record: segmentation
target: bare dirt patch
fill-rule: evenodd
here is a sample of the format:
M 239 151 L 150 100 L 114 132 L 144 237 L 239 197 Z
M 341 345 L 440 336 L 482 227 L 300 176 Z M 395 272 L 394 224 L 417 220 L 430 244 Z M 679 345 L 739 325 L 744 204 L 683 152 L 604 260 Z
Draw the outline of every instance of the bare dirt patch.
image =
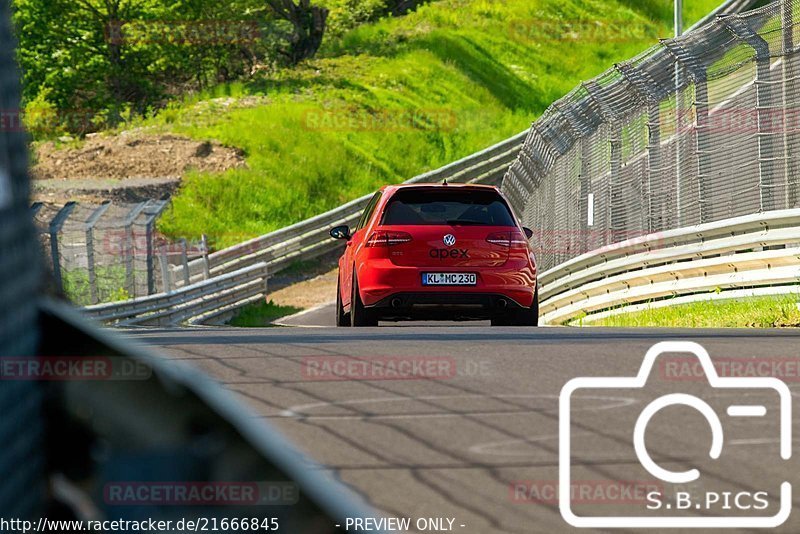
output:
M 36 156 L 32 172 L 34 192 L 37 200 L 57 201 L 86 196 L 103 199 L 132 201 L 145 196 L 151 198 L 173 193 L 181 177 L 191 170 L 214 172 L 222 172 L 230 169 L 246 167 L 244 155 L 240 150 L 208 141 L 198 141 L 174 135 L 145 135 L 137 132 L 89 138 L 78 147 L 59 147 L 53 142 L 42 143 L 35 148 Z

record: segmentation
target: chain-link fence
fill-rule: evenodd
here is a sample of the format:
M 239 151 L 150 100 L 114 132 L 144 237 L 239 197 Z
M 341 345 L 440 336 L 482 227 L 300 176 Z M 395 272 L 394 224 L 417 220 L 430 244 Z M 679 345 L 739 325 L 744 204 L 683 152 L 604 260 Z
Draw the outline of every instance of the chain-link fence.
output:
M 31 207 L 44 254 L 51 270 L 56 287 L 61 290 L 77 305 L 87 305 L 125 300 L 171 290 L 187 281 L 172 276 L 177 267 L 182 272 L 189 272 L 181 268 L 191 259 L 207 257 L 207 247 L 203 242 L 189 246 L 185 240 L 172 242 L 159 235 L 155 228 L 157 218 L 167 206 L 167 200 L 152 200 L 136 204 L 105 203 L 98 205 L 69 203 L 63 206 L 36 203 Z
M 800 0 L 781 0 L 747 13 L 719 17 L 711 24 L 677 39 L 669 39 L 580 86 L 548 109 L 532 128 L 519 157 L 503 180 L 503 188 L 527 225 L 534 230 L 540 270 L 549 269 L 579 255 L 641 235 L 765 211 L 800 207 L 800 160 L 796 153 L 800 139 L 800 69 L 798 51 Z

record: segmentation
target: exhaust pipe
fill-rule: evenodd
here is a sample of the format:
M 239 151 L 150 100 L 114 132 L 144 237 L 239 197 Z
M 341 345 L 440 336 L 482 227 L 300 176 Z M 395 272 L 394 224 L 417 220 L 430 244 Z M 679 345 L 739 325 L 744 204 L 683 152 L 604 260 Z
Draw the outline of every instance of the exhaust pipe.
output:
M 496 306 L 502 309 L 504 309 L 508 306 L 508 302 L 504 299 L 499 299 L 496 304 Z
M 392 298 L 391 304 L 392 308 L 400 308 L 402 304 L 402 300 L 399 298 L 394 298 L 393 300 Z

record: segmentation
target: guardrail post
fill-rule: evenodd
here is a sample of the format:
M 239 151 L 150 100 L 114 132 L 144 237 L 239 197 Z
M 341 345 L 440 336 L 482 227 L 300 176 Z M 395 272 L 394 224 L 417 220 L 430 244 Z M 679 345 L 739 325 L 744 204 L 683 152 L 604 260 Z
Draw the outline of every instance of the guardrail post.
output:
M 159 260 L 162 277 L 163 289 L 165 293 L 171 293 L 171 280 L 168 261 L 168 255 L 166 251 L 168 244 L 163 244 L 159 249 Z
M 63 292 L 64 288 L 60 262 L 60 256 L 58 244 L 58 235 L 64 223 L 76 206 L 76 202 L 68 202 L 59 211 L 49 224 L 48 230 L 50 238 L 50 248 L 53 270 L 53 277 L 55 285 L 58 291 Z
M 209 252 L 208 242 L 208 238 L 206 234 L 202 234 L 201 240 L 202 252 L 203 274 L 205 280 L 209 280 L 210 276 Z
M 264 299 L 266 299 L 269 294 L 269 266 L 265 264 L 264 269 Z
M 719 18 L 723 25 L 738 39 L 744 42 L 754 50 L 756 55 L 756 109 L 758 138 L 759 170 L 760 212 L 769 211 L 780 208 L 776 202 L 774 192 L 778 155 L 772 138 L 775 134 L 774 127 L 785 130 L 783 125 L 772 122 L 773 117 L 780 117 L 775 111 L 776 103 L 771 78 L 771 57 L 768 42 L 754 31 L 740 18 L 734 15 Z
M 111 205 L 111 201 L 105 201 L 90 215 L 85 224 L 85 236 L 87 259 L 87 263 L 88 277 L 90 289 L 90 298 L 92 304 L 97 304 L 99 301 L 94 250 L 94 236 L 93 234 L 94 226 Z
M 178 241 L 181 247 L 181 259 L 183 271 L 183 285 L 186 286 L 190 285 L 190 276 L 188 260 L 188 248 L 187 241 L 184 237 Z

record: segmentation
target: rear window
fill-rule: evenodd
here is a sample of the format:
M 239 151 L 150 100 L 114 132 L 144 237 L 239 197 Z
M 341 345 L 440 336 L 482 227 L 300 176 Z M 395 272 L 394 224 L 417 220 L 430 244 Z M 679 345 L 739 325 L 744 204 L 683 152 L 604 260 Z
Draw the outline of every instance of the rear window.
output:
M 411 189 L 401 190 L 395 193 L 385 209 L 382 224 L 387 225 L 459 225 L 482 226 L 517 226 L 506 203 L 496 192 L 489 190 L 462 190 L 454 188 L 452 190 L 438 189 Z

